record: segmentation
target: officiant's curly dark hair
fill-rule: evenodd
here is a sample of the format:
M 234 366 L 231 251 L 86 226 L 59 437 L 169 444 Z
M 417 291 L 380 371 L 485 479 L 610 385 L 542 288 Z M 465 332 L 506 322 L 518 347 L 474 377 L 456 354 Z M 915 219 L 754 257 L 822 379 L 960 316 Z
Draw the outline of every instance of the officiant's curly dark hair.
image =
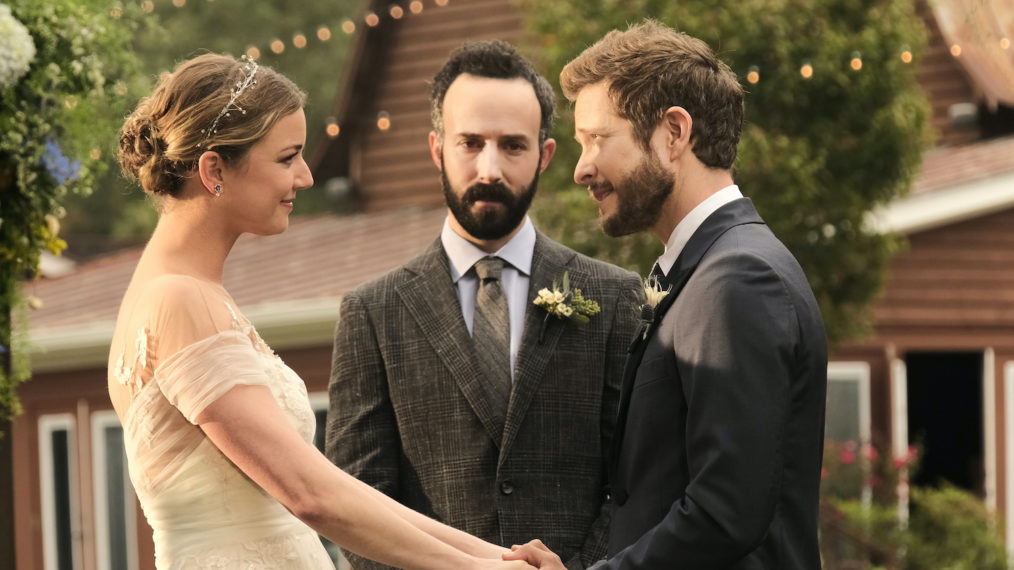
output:
M 529 61 L 519 54 L 513 46 L 501 40 L 467 42 L 453 51 L 441 70 L 437 73 L 432 82 L 430 96 L 432 126 L 439 139 L 443 140 L 443 104 L 447 91 L 452 83 L 463 73 L 479 77 L 497 79 L 524 79 L 532 85 L 540 106 L 541 114 L 539 137 L 540 146 L 548 137 L 554 116 L 555 95 L 547 79 L 541 75 Z

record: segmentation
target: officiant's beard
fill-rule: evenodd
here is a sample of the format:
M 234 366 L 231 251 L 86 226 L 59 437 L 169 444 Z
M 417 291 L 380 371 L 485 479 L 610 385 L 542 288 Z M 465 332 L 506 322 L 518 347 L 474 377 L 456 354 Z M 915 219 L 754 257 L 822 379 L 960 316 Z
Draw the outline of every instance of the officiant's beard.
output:
M 675 184 L 675 176 L 663 168 L 655 154 L 647 153 L 640 163 L 625 178 L 614 185 L 607 181 L 593 185 L 594 189 L 610 190 L 615 194 L 617 206 L 612 215 L 601 214 L 601 222 L 604 233 L 612 237 L 619 237 L 646 230 L 654 226 L 661 214 L 663 205 L 673 191 Z
M 530 183 L 521 194 L 516 195 L 505 185 L 499 182 L 490 184 L 482 183 L 473 184 L 459 197 L 452 187 L 445 170 L 441 168 L 441 181 L 446 202 L 452 214 L 464 230 L 473 237 L 482 240 L 497 240 L 509 235 L 522 223 L 536 192 L 539 178 L 538 167 Z M 505 208 L 487 208 L 473 214 L 473 206 L 478 201 L 500 202 Z

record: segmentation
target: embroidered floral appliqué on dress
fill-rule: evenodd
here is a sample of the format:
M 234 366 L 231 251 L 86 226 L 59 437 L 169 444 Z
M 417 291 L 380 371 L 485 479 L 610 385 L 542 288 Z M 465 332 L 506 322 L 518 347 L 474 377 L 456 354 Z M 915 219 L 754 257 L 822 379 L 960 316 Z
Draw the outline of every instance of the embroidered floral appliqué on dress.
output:
M 122 349 L 110 363 L 110 380 L 127 388 L 131 405 L 122 418 L 130 478 L 153 531 L 158 570 L 251 570 L 256 569 L 331 570 L 335 569 L 317 534 L 296 518 L 241 471 L 192 423 L 204 408 L 236 385 L 263 385 L 270 389 L 279 407 L 306 442 L 312 444 L 316 423 L 304 383 L 263 341 L 251 323 L 235 309 L 223 289 L 200 285 L 192 303 L 208 298 L 206 306 L 183 305 L 191 314 L 230 324 L 167 355 L 159 354 L 160 340 L 179 337 L 166 327 L 181 321 L 177 309 L 170 319 L 161 314 L 151 316 L 138 312 L 136 332 L 120 331 Z M 194 287 L 192 278 L 185 286 Z

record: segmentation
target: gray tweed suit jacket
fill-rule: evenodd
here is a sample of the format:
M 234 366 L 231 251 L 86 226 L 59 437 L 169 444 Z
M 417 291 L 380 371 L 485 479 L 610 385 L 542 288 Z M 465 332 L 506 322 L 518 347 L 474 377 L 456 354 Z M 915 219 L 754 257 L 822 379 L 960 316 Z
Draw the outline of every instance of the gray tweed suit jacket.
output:
M 565 560 L 569 568 L 583 568 L 605 555 L 609 520 L 607 474 L 625 353 L 637 325 L 642 292 L 638 275 L 579 254 L 537 233 L 528 299 L 568 272 L 571 285 L 599 304 L 602 312 L 583 325 L 550 317 L 538 306 L 528 303 L 522 342 L 515 365 L 514 386 L 506 413 L 491 406 L 451 278 L 448 260 L 439 239 L 418 258 L 345 296 L 335 337 L 325 453 L 339 467 L 412 508 L 493 543 L 509 546 L 539 537 Z M 350 554 L 356 570 L 384 567 Z

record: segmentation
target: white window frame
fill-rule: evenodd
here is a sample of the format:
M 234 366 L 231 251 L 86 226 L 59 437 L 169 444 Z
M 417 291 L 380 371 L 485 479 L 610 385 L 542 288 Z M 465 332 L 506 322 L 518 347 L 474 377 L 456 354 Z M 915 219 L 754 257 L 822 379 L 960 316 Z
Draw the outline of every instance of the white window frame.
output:
M 871 444 L 872 437 L 871 388 L 871 372 L 869 363 L 861 361 L 835 361 L 828 363 L 828 384 L 835 382 L 849 382 L 856 383 L 858 387 L 857 393 L 858 401 L 857 405 L 858 419 L 859 439 L 856 443 L 863 449 Z M 861 500 L 863 505 L 870 505 L 872 501 L 872 487 L 866 483 L 861 492 Z M 866 461 L 864 456 L 862 461 Z
M 1014 521 L 1014 361 L 1007 361 L 1004 366 L 1004 403 L 1005 437 L 1005 458 L 1006 464 L 1005 475 L 1006 521 Z M 1014 524 L 1007 523 L 1006 528 L 1006 543 L 1010 561 L 1014 565 Z
M 907 457 L 909 448 L 908 425 L 908 416 L 907 367 L 903 358 L 893 358 L 890 364 L 891 373 L 892 427 L 892 443 L 894 457 Z M 901 474 L 902 478 L 898 486 L 898 517 L 902 528 L 907 528 L 909 515 L 909 486 L 907 482 L 907 466 Z
M 53 492 L 55 478 L 53 460 L 52 434 L 57 431 L 67 431 L 69 498 L 71 512 L 71 562 L 74 569 L 81 568 L 82 553 L 80 539 L 74 536 L 80 536 L 79 515 L 78 474 L 76 420 L 74 415 L 69 413 L 40 415 L 38 422 L 38 435 L 40 458 L 40 489 L 42 510 L 43 556 L 45 570 L 58 570 L 59 561 L 57 553 L 55 499 Z
M 985 503 L 988 509 L 993 513 L 997 512 L 998 505 L 997 498 L 997 438 L 995 352 L 993 347 L 984 349 L 982 365 L 982 416 L 983 456 Z
M 109 505 L 106 482 L 108 478 L 115 475 L 107 472 L 107 462 L 109 450 L 106 445 L 105 430 L 110 427 L 121 427 L 121 423 L 113 410 L 94 412 L 91 417 L 92 424 L 93 480 L 93 493 L 95 509 L 95 535 L 97 566 L 99 570 L 110 570 L 112 562 L 109 547 Z M 138 568 L 137 536 L 135 496 L 129 476 L 126 470 L 118 475 L 124 479 L 124 493 L 127 557 L 128 568 Z
M 835 382 L 854 382 L 858 384 L 858 408 L 859 444 L 870 444 L 872 435 L 871 418 L 870 386 L 871 380 L 870 364 L 865 362 L 838 361 L 840 362 L 828 362 L 828 383 Z

